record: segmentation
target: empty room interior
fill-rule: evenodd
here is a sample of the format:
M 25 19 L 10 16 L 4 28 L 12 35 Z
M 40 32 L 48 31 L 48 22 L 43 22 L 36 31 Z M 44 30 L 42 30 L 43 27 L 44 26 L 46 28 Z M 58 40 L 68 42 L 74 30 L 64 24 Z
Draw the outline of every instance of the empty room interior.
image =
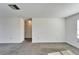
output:
M 79 55 L 79 3 L 0 3 L 0 55 Z

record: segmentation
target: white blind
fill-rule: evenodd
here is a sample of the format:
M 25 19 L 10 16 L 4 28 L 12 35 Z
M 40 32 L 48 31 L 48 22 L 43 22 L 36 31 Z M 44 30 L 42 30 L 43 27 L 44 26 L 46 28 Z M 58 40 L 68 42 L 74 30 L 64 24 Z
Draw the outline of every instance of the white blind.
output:
M 77 20 L 77 38 L 79 38 L 79 20 Z

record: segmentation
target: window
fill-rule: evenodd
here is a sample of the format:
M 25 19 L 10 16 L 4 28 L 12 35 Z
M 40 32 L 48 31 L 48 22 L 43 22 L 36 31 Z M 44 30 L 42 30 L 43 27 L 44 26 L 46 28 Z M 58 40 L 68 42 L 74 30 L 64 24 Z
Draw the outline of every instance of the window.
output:
M 77 38 L 79 38 L 79 20 L 77 20 Z

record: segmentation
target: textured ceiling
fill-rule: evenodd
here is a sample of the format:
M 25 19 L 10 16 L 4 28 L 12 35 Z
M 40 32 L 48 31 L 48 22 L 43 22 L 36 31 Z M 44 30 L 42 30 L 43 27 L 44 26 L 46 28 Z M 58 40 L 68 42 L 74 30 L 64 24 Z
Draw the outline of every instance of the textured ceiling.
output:
M 61 17 L 66 17 L 79 12 L 79 4 L 77 3 L 28 3 L 22 4 L 24 3 L 20 4 L 22 3 L 18 4 L 15 5 L 19 6 L 21 10 L 14 10 L 9 7 L 8 4 L 0 4 L 0 17 L 52 17 L 56 18 Z

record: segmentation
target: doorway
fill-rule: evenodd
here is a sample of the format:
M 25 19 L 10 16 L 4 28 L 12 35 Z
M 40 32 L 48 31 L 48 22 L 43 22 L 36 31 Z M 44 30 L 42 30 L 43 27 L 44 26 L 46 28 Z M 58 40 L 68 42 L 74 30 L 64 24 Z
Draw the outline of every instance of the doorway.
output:
M 25 39 L 26 41 L 30 41 L 31 43 L 32 39 L 32 18 L 28 18 L 30 19 L 26 19 L 24 23 L 25 23 L 25 27 L 24 25 L 25 29 Z

